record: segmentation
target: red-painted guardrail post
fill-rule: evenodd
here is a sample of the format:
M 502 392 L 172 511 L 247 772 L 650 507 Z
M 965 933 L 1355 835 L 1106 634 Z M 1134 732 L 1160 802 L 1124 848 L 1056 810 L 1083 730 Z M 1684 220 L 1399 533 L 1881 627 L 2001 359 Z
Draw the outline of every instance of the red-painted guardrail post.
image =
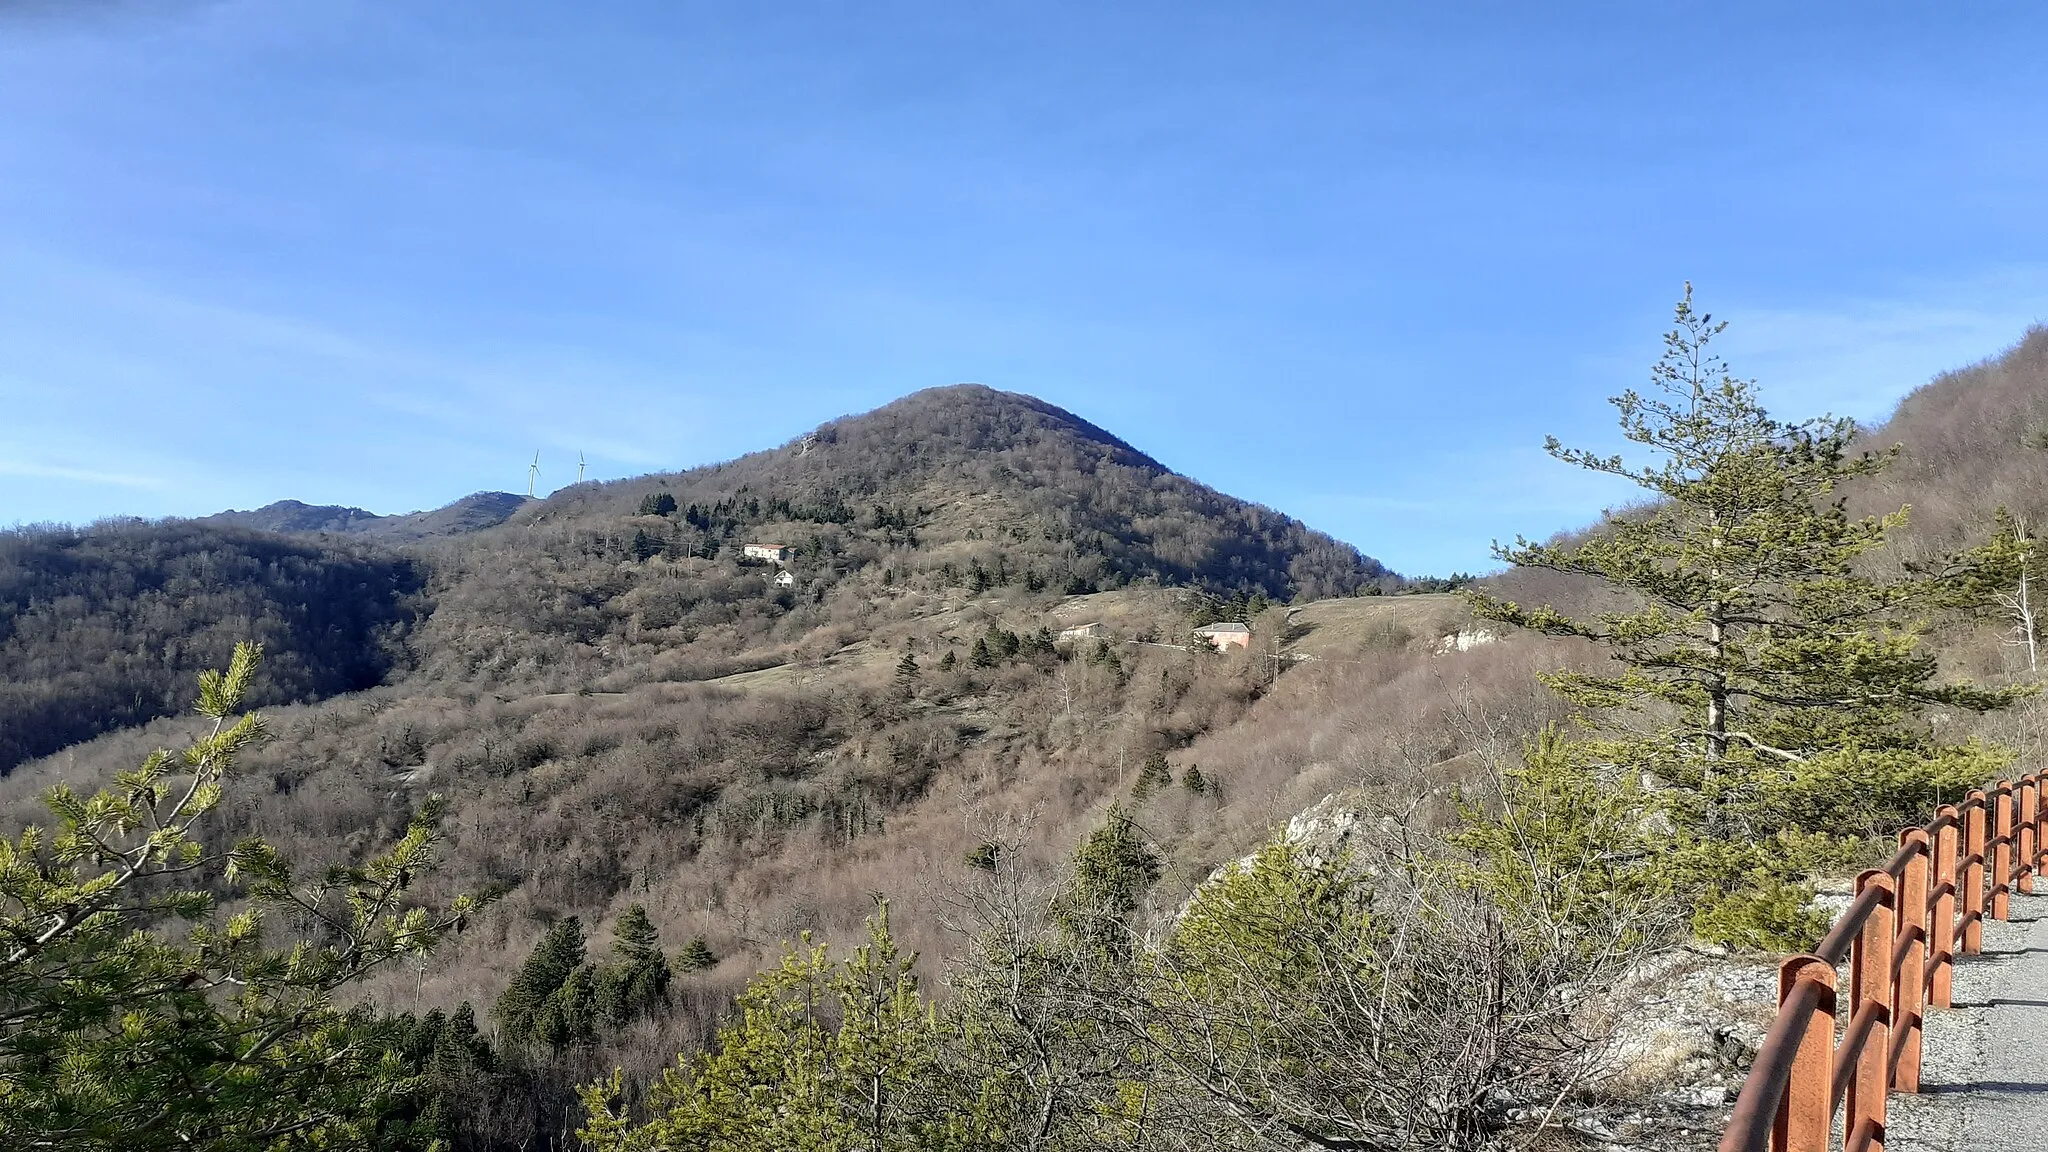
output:
M 1962 955 L 1975 955 L 1981 951 L 1985 898 L 1988 798 L 1981 789 L 1968 794 L 1965 805 L 1964 859 L 1961 866 L 1959 882 L 1963 921 Z
M 2038 774 L 2030 774 L 2019 783 L 2018 798 L 2016 856 L 2018 873 L 2017 882 L 2018 892 L 2030 894 L 2035 890 L 2035 878 L 2038 861 L 2038 829 L 2039 787 Z
M 1855 1068 L 1846 1092 L 1845 1147 L 1881 1147 L 1886 1118 L 1890 1073 L 1895 938 L 1894 915 L 1897 894 L 1892 876 L 1881 869 L 1863 871 L 1857 879 L 1857 893 L 1876 887 L 1885 893 L 1882 903 L 1869 914 L 1855 940 L 1850 959 L 1851 991 L 1849 1004 L 1851 1021 L 1867 1016 L 1872 1021 L 1855 1056 Z
M 2048 770 L 2034 773 L 2035 787 L 2035 799 L 2031 862 L 2038 873 L 2042 865 L 2044 858 L 2048 858 Z
M 1855 896 L 1811 953 L 1787 958 L 1780 967 L 1778 1009 L 1717 1148 L 1724 1152 L 1829 1152 L 1837 1108 L 1841 1108 L 1844 1152 L 1883 1152 L 1889 1091 L 1920 1091 L 1926 1009 L 1950 1006 L 1956 954 L 1981 952 L 1985 915 L 2009 916 L 2013 891 L 2026 889 L 2048 856 L 2048 771 L 1971 792 L 1960 804 L 1942 806 L 1931 823 L 1899 833 L 1899 849 L 1884 866 L 1858 875 Z M 1838 996 L 1836 965 L 1847 962 L 1851 981 L 1846 1002 Z
M 1991 794 L 1993 829 L 1991 861 L 1990 918 L 2002 921 L 2009 920 L 2013 873 L 2014 837 L 2014 797 L 2011 782 L 2000 780 Z
M 1944 805 L 1938 811 L 1933 860 L 1935 893 L 1929 931 L 1930 964 L 1929 981 L 1929 999 L 1934 1007 L 1950 1008 L 1956 941 L 1958 895 L 1960 810 L 1955 805 Z
M 1813 954 L 1790 957 L 1780 967 L 1779 1002 L 1783 1007 L 1799 983 L 1810 982 L 1821 987 L 1793 1059 L 1790 1078 L 1780 1103 L 1771 1141 L 1772 1152 L 1827 1152 L 1833 1109 L 1832 1091 L 1837 979 L 1833 966 Z
M 1899 1034 L 1898 1057 L 1892 1073 L 1895 1088 L 1908 1094 L 1919 1092 L 1930 936 L 1928 931 L 1931 841 L 1925 828 L 1911 828 L 1900 833 L 1900 846 L 1913 852 L 1906 860 L 1895 903 L 1901 957 L 1894 990 L 1893 1025 Z

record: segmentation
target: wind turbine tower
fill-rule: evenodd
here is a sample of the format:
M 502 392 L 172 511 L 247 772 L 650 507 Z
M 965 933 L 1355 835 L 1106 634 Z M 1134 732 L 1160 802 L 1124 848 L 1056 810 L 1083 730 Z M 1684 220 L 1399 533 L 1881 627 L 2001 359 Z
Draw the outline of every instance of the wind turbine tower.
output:
M 533 498 L 535 494 L 535 483 L 540 471 L 538 461 L 539 454 L 537 450 L 532 463 L 529 467 L 529 487 L 528 494 L 529 498 Z
M 578 474 L 578 484 L 582 483 L 584 479 L 585 469 L 585 462 L 583 453 L 579 451 Z

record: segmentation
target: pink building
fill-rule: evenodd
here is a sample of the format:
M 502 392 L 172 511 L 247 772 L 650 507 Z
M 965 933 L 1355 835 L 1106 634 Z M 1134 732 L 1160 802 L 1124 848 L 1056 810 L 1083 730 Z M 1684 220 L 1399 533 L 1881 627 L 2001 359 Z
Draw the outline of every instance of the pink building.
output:
M 1246 624 L 1237 622 L 1227 622 L 1209 625 L 1195 630 L 1195 634 L 1205 640 L 1214 648 L 1219 651 L 1235 648 L 1248 648 L 1252 634 L 1251 630 Z

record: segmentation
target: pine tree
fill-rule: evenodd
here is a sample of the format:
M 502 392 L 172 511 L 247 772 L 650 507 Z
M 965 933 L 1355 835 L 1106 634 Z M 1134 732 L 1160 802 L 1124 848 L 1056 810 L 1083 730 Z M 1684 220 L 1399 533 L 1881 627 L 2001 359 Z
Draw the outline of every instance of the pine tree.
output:
M 717 959 L 703 936 L 697 936 L 687 943 L 677 958 L 677 968 L 683 972 L 699 971 L 712 967 L 717 963 Z
M 1978 745 L 1941 744 L 1922 715 L 1931 704 L 1979 711 L 2004 707 L 2018 696 L 1943 679 L 1924 644 L 1926 611 L 1950 593 L 1954 582 L 1930 575 L 1878 578 L 1868 560 L 1905 521 L 1906 512 L 1859 519 L 1848 515 L 1841 489 L 1885 469 L 1897 452 L 1852 453 L 1853 422 L 1826 418 L 1787 424 L 1761 407 L 1755 382 L 1735 378 L 1708 346 L 1725 327 L 1693 309 L 1689 285 L 1647 396 L 1629 390 L 1615 400 L 1624 437 L 1656 455 L 1647 465 L 1547 442 L 1558 460 L 1638 484 L 1650 501 L 1606 516 L 1598 530 L 1576 544 L 1517 542 L 1496 552 L 1511 564 L 1593 578 L 1623 593 L 1623 606 L 1586 619 L 1470 592 L 1478 616 L 1602 644 L 1619 670 L 1554 672 L 1545 681 L 1602 725 L 1596 759 L 1677 786 L 1672 815 L 1703 838 L 1686 858 L 1700 868 L 1691 880 L 1705 917 L 1719 899 L 1742 899 L 1762 871 L 1784 881 L 1814 833 L 1854 830 L 1881 837 L 2002 767 L 2001 757 Z
M 672 515 L 677 509 L 677 502 L 672 494 L 664 491 L 643 497 L 638 509 L 639 515 L 665 516 Z
M 620 1077 L 582 1089 L 588 1120 L 578 1136 L 595 1152 L 624 1152 L 647 1148 L 762 1149 L 802 1148 L 816 1152 L 941 1152 L 992 1147 L 998 1134 L 990 1106 L 1002 1086 L 968 1082 L 943 1074 L 938 1020 L 918 988 L 914 955 L 902 954 L 889 931 L 886 903 L 869 922 L 869 939 L 842 963 L 833 963 L 826 947 L 806 945 L 748 983 L 732 1021 L 720 1028 L 709 1050 L 685 1057 L 681 1070 L 671 1068 L 649 1094 L 647 1123 L 635 1126 L 619 1105 Z
M 1061 921 L 1075 937 L 1116 954 L 1127 953 L 1130 943 L 1129 924 L 1143 897 L 1160 875 L 1162 861 L 1128 813 L 1118 805 L 1112 805 L 1102 826 L 1093 831 L 1076 851 L 1071 889 L 1063 903 Z
M 578 964 L 568 975 L 561 985 L 547 995 L 532 1020 L 531 1041 L 558 1051 L 565 1048 L 587 1046 L 594 1043 L 598 1036 L 599 1012 L 597 997 L 598 976 L 590 964 Z
M 261 716 L 238 713 L 261 659 L 259 647 L 239 644 L 226 671 L 201 675 L 199 709 L 210 728 L 182 751 L 158 750 L 97 795 L 81 796 L 58 784 L 45 797 L 54 825 L 30 825 L 14 841 L 0 840 L 0 1114 L 8 1146 L 137 1150 L 311 1147 L 392 1148 L 423 1144 L 410 1122 L 420 1091 L 364 1014 L 335 1007 L 335 994 L 398 957 L 425 954 L 483 904 L 467 896 L 440 908 L 420 905 L 411 891 L 433 866 L 442 801 L 430 797 L 396 845 L 364 862 L 314 870 L 305 881 L 278 851 L 258 838 L 210 851 L 193 833 L 236 787 L 235 761 L 265 735 Z M 236 893 L 243 905 L 230 915 L 220 915 L 210 890 Z
M 660 950 L 658 936 L 642 905 L 633 904 L 622 913 L 616 928 L 611 962 L 598 973 L 596 1013 L 608 1025 L 616 1029 L 645 1015 L 666 1001 L 672 972 L 668 961 Z
M 1170 766 L 1164 753 L 1156 751 L 1148 755 L 1142 766 L 1133 791 L 1134 799 L 1143 800 L 1172 784 L 1173 778 Z
M 957 666 L 957 661 L 956 654 L 949 649 L 944 655 L 940 662 L 940 667 L 944 670 L 950 671 Z
M 895 691 L 898 698 L 905 701 L 913 699 L 916 695 L 920 678 L 920 669 L 912 653 L 907 650 L 896 666 L 894 681 Z
M 539 1040 L 537 1028 L 539 1017 L 548 1002 L 585 963 L 585 939 L 579 918 L 568 917 L 551 926 L 494 1005 L 493 1015 L 507 1044 L 530 1044 Z M 573 1009 L 576 1005 L 558 1005 L 557 1017 L 561 1017 L 564 1009 Z
M 1182 776 L 1181 785 L 1189 792 L 1195 795 L 1204 795 L 1207 789 L 1207 783 L 1200 771 L 1199 765 L 1191 765 Z
M 985 637 L 978 637 L 971 651 L 970 662 L 973 667 L 984 669 L 991 668 L 996 664 L 996 660 L 990 649 Z
M 630 547 L 631 553 L 636 561 L 643 562 L 660 553 L 662 544 L 643 529 L 636 529 Z

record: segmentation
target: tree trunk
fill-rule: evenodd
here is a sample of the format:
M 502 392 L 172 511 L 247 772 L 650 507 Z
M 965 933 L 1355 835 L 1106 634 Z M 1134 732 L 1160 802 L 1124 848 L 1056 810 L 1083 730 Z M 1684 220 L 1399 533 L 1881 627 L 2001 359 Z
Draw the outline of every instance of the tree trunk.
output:
M 1711 778 L 1714 763 L 1725 758 L 1727 750 L 1727 710 L 1728 694 L 1723 673 L 1717 668 L 1708 673 L 1707 680 L 1708 701 L 1705 722 L 1708 766 L 1707 775 Z M 1725 638 L 1724 625 L 1717 605 L 1715 614 L 1708 619 L 1708 647 L 1718 665 L 1723 654 Z

